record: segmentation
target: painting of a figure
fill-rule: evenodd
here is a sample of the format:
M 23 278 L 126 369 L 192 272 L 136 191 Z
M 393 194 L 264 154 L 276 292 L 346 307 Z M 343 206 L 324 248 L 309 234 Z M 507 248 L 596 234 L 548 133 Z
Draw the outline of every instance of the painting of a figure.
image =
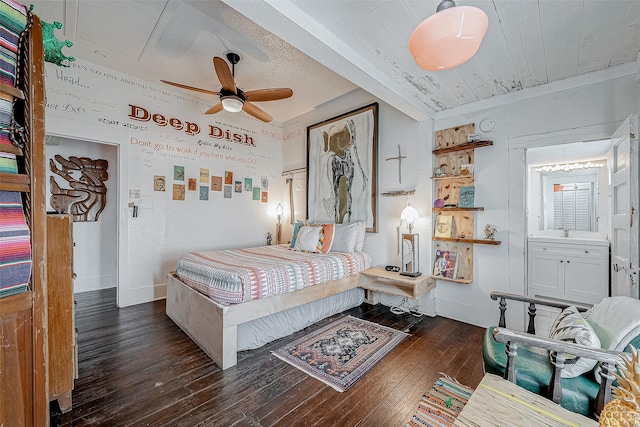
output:
M 376 200 L 377 168 L 377 128 L 378 104 L 375 103 L 311 126 L 307 128 L 308 157 L 307 162 L 307 215 L 309 220 L 339 223 L 346 223 L 365 220 L 367 232 L 377 232 L 376 214 L 377 206 Z

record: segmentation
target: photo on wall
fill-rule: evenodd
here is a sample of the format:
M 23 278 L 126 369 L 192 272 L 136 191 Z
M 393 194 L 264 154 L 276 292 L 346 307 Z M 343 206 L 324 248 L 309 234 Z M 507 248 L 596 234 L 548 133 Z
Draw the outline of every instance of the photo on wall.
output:
M 268 192 L 264 191 L 261 194 L 261 201 L 265 203 L 269 202 L 268 201 Z
M 173 200 L 185 200 L 185 185 L 183 184 L 173 184 L 173 192 L 172 196 Z
M 269 182 L 267 177 L 262 177 L 261 180 L 261 186 L 262 190 L 267 191 L 268 191 L 268 186 Z
M 207 186 L 200 186 L 199 199 L 200 200 L 208 200 L 209 191 L 209 187 Z
M 208 183 L 209 181 L 209 169 L 204 168 L 200 168 L 200 182 L 203 183 Z
M 244 181 L 244 190 L 248 192 L 252 192 L 252 178 L 245 178 Z
M 235 181 L 235 192 L 237 193 L 241 193 L 243 189 L 243 185 L 242 181 Z
M 231 171 L 225 171 L 224 180 L 224 184 L 227 185 L 232 185 L 233 183 L 233 172 Z
M 211 179 L 211 191 L 222 191 L 223 187 L 223 181 L 221 176 L 212 176 Z
M 307 127 L 307 217 L 315 220 L 336 223 L 347 223 L 357 221 L 365 221 L 367 232 L 377 232 L 377 201 L 376 197 L 377 185 L 377 148 L 378 126 L 378 104 L 374 103 Z
M 261 201 L 261 189 L 258 187 L 254 187 L 253 190 L 253 200 L 259 201 L 260 199 Z
M 184 181 L 185 177 L 185 175 L 184 166 L 180 166 L 174 165 L 174 180 L 179 181 Z
M 165 191 L 165 186 L 166 180 L 165 176 L 154 175 L 154 191 Z
M 188 190 L 193 191 L 195 191 L 197 188 L 197 182 L 196 178 L 188 178 Z
M 232 186 L 230 185 L 225 185 L 224 188 L 224 198 L 232 198 Z

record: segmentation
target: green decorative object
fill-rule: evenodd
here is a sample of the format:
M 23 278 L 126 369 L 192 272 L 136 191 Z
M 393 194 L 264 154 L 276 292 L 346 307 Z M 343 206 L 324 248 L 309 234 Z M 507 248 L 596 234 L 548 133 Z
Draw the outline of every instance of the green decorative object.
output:
M 55 29 L 62 29 L 62 22 L 55 21 L 51 24 L 41 20 L 43 37 L 44 57 L 45 61 L 53 63 L 60 66 L 69 67 L 69 65 L 62 62 L 66 60 L 70 62 L 75 61 L 75 57 L 64 55 L 61 50 L 64 47 L 69 47 L 74 46 L 72 42 L 68 40 L 60 41 L 62 40 L 57 39 L 54 33 Z

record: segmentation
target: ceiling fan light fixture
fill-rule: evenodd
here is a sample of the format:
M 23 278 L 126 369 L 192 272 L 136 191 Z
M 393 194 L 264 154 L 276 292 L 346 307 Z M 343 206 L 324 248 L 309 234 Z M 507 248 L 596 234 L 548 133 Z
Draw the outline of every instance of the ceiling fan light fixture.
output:
M 221 96 L 221 100 L 224 110 L 234 113 L 240 112 L 243 108 L 244 102 L 241 98 L 235 95 L 230 95 L 222 97 Z
M 469 60 L 478 50 L 488 27 L 488 18 L 485 12 L 478 8 L 470 6 L 455 6 L 454 0 L 443 0 L 437 8 L 437 12 L 418 25 L 411 35 L 409 41 L 409 49 L 418 66 L 429 71 L 439 71 L 453 68 Z

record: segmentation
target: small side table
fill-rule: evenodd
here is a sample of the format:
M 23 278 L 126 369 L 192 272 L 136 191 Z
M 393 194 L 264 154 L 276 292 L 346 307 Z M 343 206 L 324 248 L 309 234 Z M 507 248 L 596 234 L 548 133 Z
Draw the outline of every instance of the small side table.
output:
M 369 291 L 374 291 L 391 295 L 415 299 L 425 295 L 436 287 L 436 280 L 429 275 L 424 275 L 416 277 L 403 276 L 395 272 L 387 271 L 381 267 L 373 267 L 360 273 L 359 287 Z M 377 304 L 378 300 L 377 295 L 373 292 L 367 292 L 365 298 L 365 302 L 372 304 Z

